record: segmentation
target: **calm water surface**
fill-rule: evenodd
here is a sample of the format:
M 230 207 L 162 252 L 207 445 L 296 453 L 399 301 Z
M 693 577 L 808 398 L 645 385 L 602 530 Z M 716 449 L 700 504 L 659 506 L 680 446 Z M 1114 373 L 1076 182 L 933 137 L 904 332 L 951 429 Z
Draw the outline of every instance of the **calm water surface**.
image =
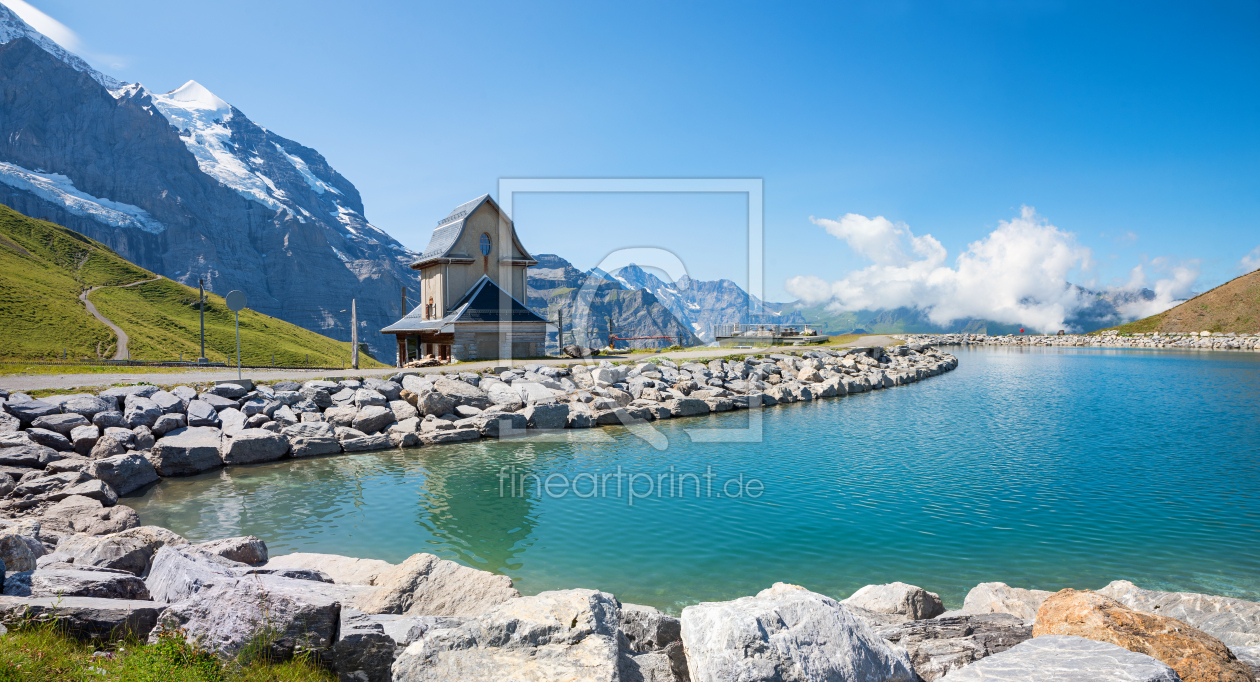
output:
M 146 524 L 164 525 L 195 541 L 250 533 L 265 539 L 273 556 L 302 550 L 399 561 L 421 551 L 511 576 L 524 594 L 569 587 L 601 588 L 624 600 L 676 611 L 690 603 L 751 595 L 778 580 L 844 598 L 861 585 L 901 580 L 936 591 L 955 609 L 978 581 L 1050 589 L 1099 588 L 1114 578 L 1152 589 L 1189 590 L 1260 600 L 1260 354 L 1115 351 L 1097 349 L 958 349 L 958 370 L 911 386 L 762 410 L 760 442 L 694 442 L 695 429 L 748 429 L 748 412 L 656 423 L 654 431 L 639 435 L 621 428 L 573 432 L 560 441 L 510 440 L 234 467 L 192 478 L 166 480 L 127 501 Z M 616 496 L 617 466 L 646 494 L 648 477 L 666 484 L 661 497 Z M 550 476 L 554 495 L 538 496 L 534 477 L 525 497 L 501 476 Z M 669 474 L 711 474 L 697 494 L 693 477 L 670 497 Z M 743 475 L 744 498 L 721 495 L 724 484 Z

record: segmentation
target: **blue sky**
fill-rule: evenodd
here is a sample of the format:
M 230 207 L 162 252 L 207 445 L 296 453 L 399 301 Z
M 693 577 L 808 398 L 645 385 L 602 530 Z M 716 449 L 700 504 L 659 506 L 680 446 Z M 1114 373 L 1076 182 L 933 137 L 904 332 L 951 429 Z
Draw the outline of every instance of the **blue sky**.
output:
M 968 246 L 1020 221 L 1022 206 L 1088 256 L 1065 264 L 1064 278 L 1100 287 L 1128 283 L 1140 264 L 1148 287 L 1183 264 L 1200 291 L 1242 273 L 1241 261 L 1260 246 L 1260 9 L 1256 2 L 1140 3 L 1053 2 L 691 3 L 567 3 L 215 2 L 29 0 L 76 34 L 78 52 L 109 74 L 165 92 L 193 78 L 264 126 L 318 150 L 362 191 L 368 218 L 412 248 L 423 248 L 434 225 L 453 206 L 496 187 L 499 177 L 757 177 L 765 180 L 766 295 L 783 301 L 806 290 L 804 276 L 841 299 L 903 272 L 867 272 L 865 286 L 849 274 L 881 265 L 855 243 L 882 235 L 906 247 L 887 267 L 910 267 L 913 239 L 930 234 L 949 255 L 937 264 L 950 269 Z M 553 197 L 521 200 L 516 219 L 526 245 L 535 252 L 555 252 L 589 268 L 613 245 L 662 245 L 676 250 L 694 277 L 744 279 L 744 203 L 737 197 Z M 903 227 L 859 236 L 820 222 L 852 213 Z M 850 228 L 878 230 L 881 224 L 849 221 Z

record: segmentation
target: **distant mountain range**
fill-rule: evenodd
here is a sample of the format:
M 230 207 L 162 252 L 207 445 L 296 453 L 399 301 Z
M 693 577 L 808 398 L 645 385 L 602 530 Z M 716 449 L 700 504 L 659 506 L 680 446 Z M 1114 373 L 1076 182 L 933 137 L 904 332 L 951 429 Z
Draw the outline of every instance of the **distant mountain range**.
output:
M 100 73 L 26 24 L 9 9 L 0 4 L 0 202 L 24 214 L 61 224 L 103 243 L 134 264 L 193 287 L 200 278 L 220 296 L 236 288 L 246 292 L 251 308 L 340 340 L 350 340 L 349 300 L 357 299 L 361 339 L 383 359 L 393 361 L 393 342 L 377 332 L 399 316 L 400 286 L 418 287 L 418 275 L 408 267 L 416 255 L 367 221 L 358 191 L 316 151 L 255 124 L 241 111 L 192 81 L 167 94 L 151 93 L 139 84 L 127 84 Z
M 1250 334 L 1260 333 L 1260 269 L 1241 276 L 1155 315 L 1116 327 L 1118 331 L 1126 333 L 1147 332 L 1166 332 L 1179 333 L 1208 331 L 1212 332 Z

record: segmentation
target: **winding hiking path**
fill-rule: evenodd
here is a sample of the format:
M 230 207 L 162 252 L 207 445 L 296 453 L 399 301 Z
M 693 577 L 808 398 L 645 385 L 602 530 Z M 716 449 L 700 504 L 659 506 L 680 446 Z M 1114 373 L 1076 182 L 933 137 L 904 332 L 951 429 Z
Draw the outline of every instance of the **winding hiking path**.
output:
M 108 286 L 96 286 L 80 294 L 79 298 L 85 305 L 88 312 L 114 332 L 118 340 L 116 346 L 116 353 L 112 360 L 128 360 L 128 347 L 129 337 L 124 331 L 110 320 L 102 315 L 88 298 L 90 294 L 99 289 L 111 287 Z M 117 288 L 131 287 L 163 279 L 160 275 L 151 279 L 138 281 L 125 285 L 117 285 Z

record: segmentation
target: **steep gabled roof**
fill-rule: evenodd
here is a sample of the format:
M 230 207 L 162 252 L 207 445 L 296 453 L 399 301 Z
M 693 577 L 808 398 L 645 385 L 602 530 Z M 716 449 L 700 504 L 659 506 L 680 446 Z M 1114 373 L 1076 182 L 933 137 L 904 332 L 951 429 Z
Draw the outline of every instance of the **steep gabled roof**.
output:
M 505 291 L 486 275 L 481 277 L 452 308 L 451 312 L 439 320 L 424 320 L 424 305 L 418 306 L 400 320 L 382 329 L 382 333 L 437 331 L 446 326 L 455 323 L 484 322 L 505 322 L 515 324 L 548 322 Z
M 534 260 L 521 244 L 510 219 L 505 216 L 500 208 L 487 193 L 455 208 L 443 219 L 438 223 L 425 250 L 411 267 L 416 269 L 430 262 L 444 258 L 470 258 L 471 254 L 455 254 L 450 251 L 459 240 L 468 218 L 487 201 L 510 226 L 516 248 L 524 255 L 524 260 L 530 261 Z

